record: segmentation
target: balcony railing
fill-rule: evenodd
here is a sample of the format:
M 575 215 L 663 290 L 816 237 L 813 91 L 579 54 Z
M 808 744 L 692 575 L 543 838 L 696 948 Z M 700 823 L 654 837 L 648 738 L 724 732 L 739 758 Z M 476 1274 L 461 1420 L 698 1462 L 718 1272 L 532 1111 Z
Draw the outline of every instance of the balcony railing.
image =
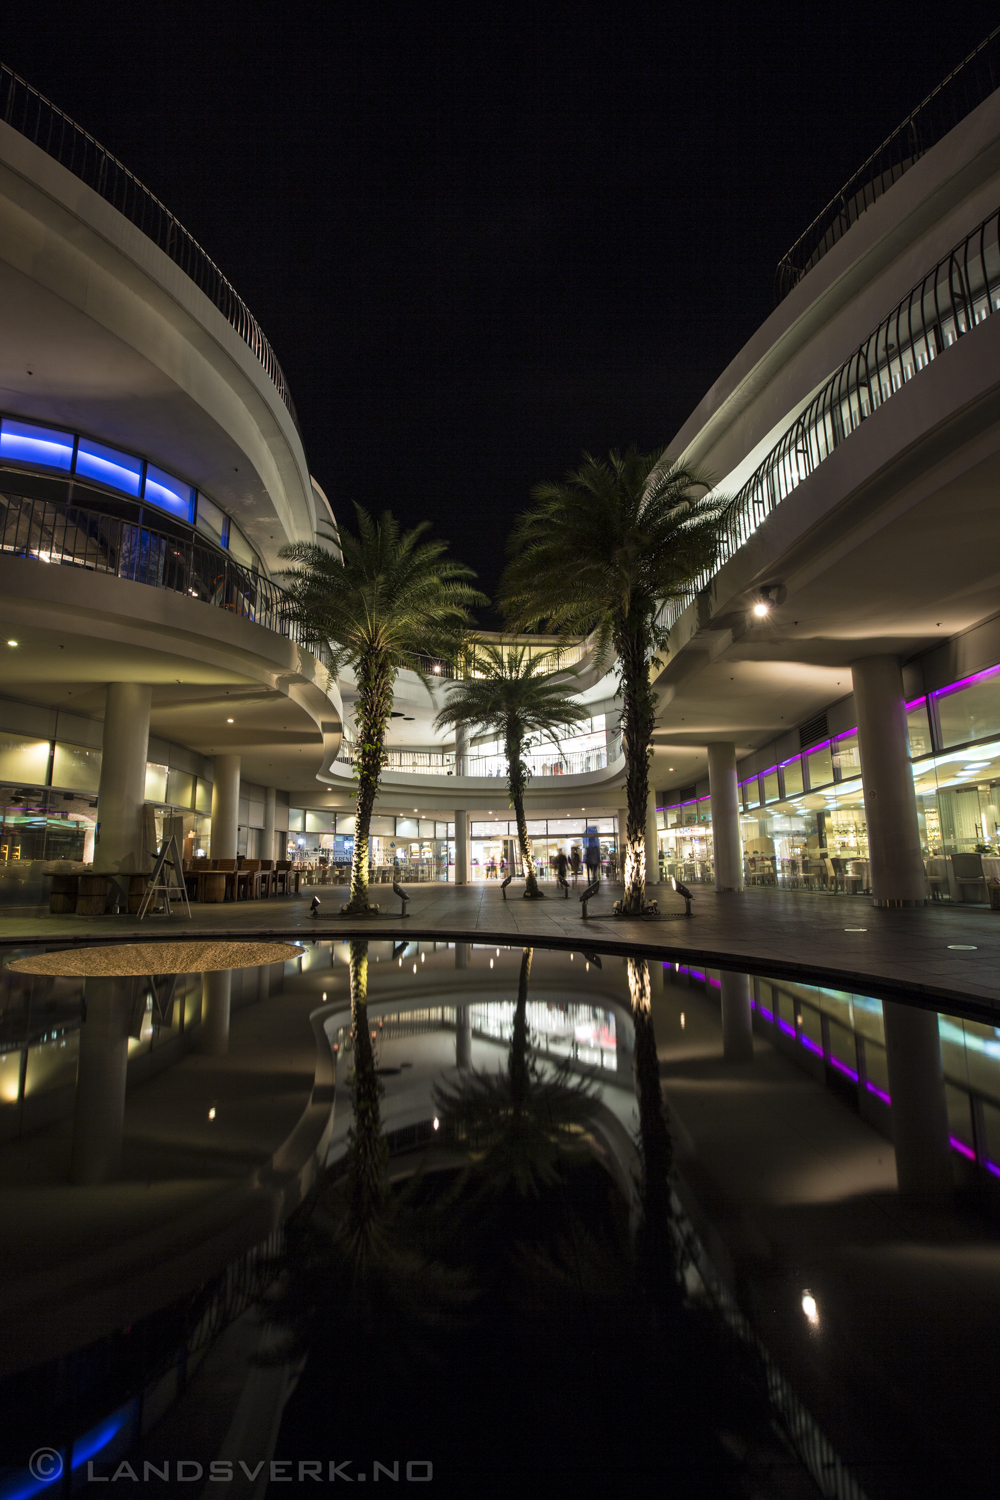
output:
M 605 768 L 621 757 L 621 741 L 618 735 L 609 747 L 559 754 L 553 750 L 526 756 L 524 761 L 533 777 L 582 774 Z M 429 776 L 455 776 L 455 753 L 400 750 L 390 750 L 384 769 L 388 772 Z M 467 756 L 461 775 L 488 778 L 506 778 L 507 769 L 505 757 L 496 754 L 488 756 Z M 345 739 L 337 759 L 342 764 L 355 765 L 353 746 Z
M 777 300 L 781 300 L 850 228 L 857 219 L 936 143 L 1000 86 L 1000 30 L 999 26 L 943 80 L 877 149 L 828 204 L 778 264 L 775 286 Z
M 68 116 L 4 64 L 0 63 L 0 118 L 92 188 L 168 255 L 214 304 L 259 360 L 298 427 L 297 415 L 282 369 L 258 322 L 215 263 L 172 213 L 120 162 Z
M 948 348 L 1000 309 L 1000 213 L 998 209 L 951 251 L 901 301 L 808 404 L 735 497 L 718 557 L 712 569 L 702 574 L 680 598 L 668 601 L 661 612 L 662 622 L 671 626 L 728 559 L 742 547 L 774 509 L 871 415 Z
M 236 563 L 225 551 L 196 536 L 187 540 L 153 528 L 72 505 L 0 493 L 0 554 L 110 575 L 189 596 L 228 611 L 306 645 L 290 616 L 287 597 L 282 589 L 263 576 Z

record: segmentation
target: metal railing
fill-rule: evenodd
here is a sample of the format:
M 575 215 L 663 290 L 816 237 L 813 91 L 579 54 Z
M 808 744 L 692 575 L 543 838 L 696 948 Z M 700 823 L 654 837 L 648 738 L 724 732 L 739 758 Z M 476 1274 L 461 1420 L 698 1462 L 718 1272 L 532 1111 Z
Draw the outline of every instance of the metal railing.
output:
M 719 554 L 713 567 L 700 575 L 682 597 L 667 602 L 661 611 L 661 622 L 671 626 L 723 565 L 756 532 L 768 515 L 870 416 L 939 355 L 1000 308 L 1000 210 L 996 210 L 950 252 L 904 297 L 807 405 L 734 498 Z
M 621 737 L 617 736 L 612 746 L 559 754 L 554 750 L 524 757 L 531 776 L 551 776 L 581 774 L 605 768 L 621 757 Z M 452 776 L 456 774 L 454 753 L 401 750 L 389 750 L 384 770 L 394 773 L 434 776 Z M 489 778 L 507 778 L 506 759 L 500 754 L 480 757 L 466 756 L 462 775 Z M 355 758 L 352 746 L 345 738 L 337 758 L 340 763 L 354 766 Z
M 294 404 L 280 365 L 259 324 L 220 269 L 174 215 L 120 162 L 67 115 L 4 64 L 0 63 L 0 118 L 93 189 L 167 254 L 212 302 L 247 345 L 267 373 L 298 428 Z
M 286 592 L 255 571 L 237 564 L 225 551 L 196 536 L 187 540 L 150 527 L 72 505 L 0 493 L 0 554 L 106 574 L 185 595 L 221 608 L 306 645 L 290 614 Z
M 775 283 L 776 298 L 780 301 L 848 230 L 864 212 L 929 149 L 1000 86 L 1000 30 L 999 26 L 948 75 L 877 149 L 828 204 L 778 264 Z

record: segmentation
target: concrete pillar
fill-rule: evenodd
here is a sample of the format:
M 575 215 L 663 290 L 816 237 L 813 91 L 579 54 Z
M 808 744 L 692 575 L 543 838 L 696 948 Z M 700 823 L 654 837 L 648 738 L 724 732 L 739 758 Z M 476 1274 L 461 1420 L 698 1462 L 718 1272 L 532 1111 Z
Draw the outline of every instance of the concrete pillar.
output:
M 77 1086 L 75 1100 L 70 1177 L 73 1184 L 94 1184 L 114 1177 L 121 1165 L 129 1031 L 133 988 L 131 980 L 113 978 L 88 978 L 85 982 L 86 1012 L 80 1031 Z
M 891 1101 L 891 1114 L 899 1191 L 910 1194 L 940 1194 L 949 1192 L 953 1186 L 947 1115 L 937 1015 L 933 1012 L 895 1002 L 882 1002 Z
M 659 849 L 657 824 L 656 791 L 650 786 L 647 797 L 646 824 L 645 828 L 646 886 L 659 885 Z
M 205 972 L 202 977 L 202 1012 L 199 1051 L 212 1056 L 224 1056 L 228 1053 L 231 998 L 231 970 Z
M 95 844 L 94 869 L 98 872 L 138 872 L 144 868 L 143 847 L 143 821 L 151 696 L 151 686 L 123 681 L 108 684 L 102 745 L 102 758 L 98 800 L 99 842 Z M 153 851 L 147 851 L 150 862 Z
M 469 829 L 468 812 L 464 809 L 455 809 L 455 886 L 462 886 L 469 884 Z
M 873 900 L 875 907 L 909 907 L 925 905 L 926 887 L 909 750 L 904 691 L 899 657 L 881 654 L 853 662 L 852 671 L 871 868 Z
M 210 856 L 214 859 L 234 859 L 237 855 L 241 759 L 240 755 L 225 754 L 214 757 L 214 770 Z
M 725 742 L 707 745 L 711 803 L 715 883 L 716 891 L 743 891 L 744 885 L 742 843 L 740 833 L 735 744 Z
M 455 742 L 455 776 L 463 776 L 467 774 L 467 768 L 469 741 L 468 728 L 457 728 Z
M 455 965 L 456 969 L 464 970 L 468 968 L 469 944 L 465 942 L 456 942 L 455 947 Z
M 753 1038 L 750 981 L 748 974 L 722 971 L 720 975 L 721 985 L 721 1008 L 724 1061 L 736 1063 L 750 1061 L 753 1056 Z
M 262 859 L 271 860 L 276 859 L 275 850 L 276 789 L 268 786 L 265 790 L 264 817 L 264 825 L 262 837 Z
M 456 1010 L 456 1066 L 460 1069 L 470 1069 L 472 1065 L 471 1058 L 472 1044 L 471 1009 L 467 1006 L 459 1006 Z

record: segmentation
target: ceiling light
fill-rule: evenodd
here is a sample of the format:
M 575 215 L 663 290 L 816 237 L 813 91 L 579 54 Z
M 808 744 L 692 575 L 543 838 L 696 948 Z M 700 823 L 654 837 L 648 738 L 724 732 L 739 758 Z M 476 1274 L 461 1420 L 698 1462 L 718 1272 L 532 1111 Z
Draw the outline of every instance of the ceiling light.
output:
M 232 718 L 227 718 L 226 722 L 230 724 L 234 723 L 234 719 Z
M 816 1301 L 811 1292 L 805 1291 L 802 1296 L 801 1303 L 802 1309 L 807 1319 L 812 1326 L 817 1326 L 819 1322 L 819 1316 Z
M 6 642 L 9 647 L 17 647 L 19 644 L 18 640 L 10 639 Z
M 765 587 L 760 589 L 757 601 L 753 606 L 752 612 L 758 618 L 764 618 L 770 613 L 774 606 L 774 602 L 771 597 L 770 587 Z

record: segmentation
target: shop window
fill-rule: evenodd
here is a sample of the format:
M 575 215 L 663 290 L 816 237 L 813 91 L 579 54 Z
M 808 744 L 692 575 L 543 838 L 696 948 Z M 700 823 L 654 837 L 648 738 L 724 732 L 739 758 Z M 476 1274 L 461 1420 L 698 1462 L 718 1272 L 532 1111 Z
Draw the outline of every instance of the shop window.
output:
M 369 834 L 384 837 L 392 837 L 395 833 L 395 820 L 392 816 L 378 815 L 373 815 L 370 820 Z
M 220 547 L 226 547 L 229 518 L 222 509 L 199 492 L 197 497 L 196 528 Z
M 190 808 L 193 800 L 195 779 L 193 775 L 170 767 L 168 771 L 167 786 L 167 802 L 175 806 Z
M 78 444 L 75 469 L 76 474 L 91 478 L 109 487 L 137 497 L 140 491 L 142 472 L 142 460 L 136 457 L 88 439 L 81 438 Z
M 196 784 L 195 801 L 195 808 L 200 813 L 210 817 L 212 807 L 212 783 L 199 777 Z
M 5 417 L 0 425 L 0 458 L 17 463 L 29 464 L 68 472 L 72 465 L 74 439 L 73 434 L 21 422 Z
M 148 464 L 143 488 L 144 500 L 188 523 L 194 519 L 195 490 L 189 485 L 151 464 Z
M 711 806 L 711 796 L 700 798 L 697 805 L 698 813 L 698 820 L 699 824 L 711 824 L 712 817 Z
M 931 752 L 933 747 L 931 737 L 928 716 L 928 707 L 926 697 L 907 705 L 907 724 L 909 743 L 909 752 L 911 759 L 915 760 Z
M 752 777 L 742 784 L 744 806 L 749 809 L 754 808 L 760 805 L 759 788 L 758 778 Z
M 420 830 L 418 818 L 408 818 L 398 817 L 395 822 L 395 832 L 399 837 L 408 838 L 415 838 L 419 836 Z
M 0 780 L 44 786 L 48 778 L 50 744 L 49 740 L 37 740 L 7 733 L 0 733 Z
M 168 766 L 147 762 L 145 784 L 145 801 L 150 802 L 162 803 L 166 802 L 166 790 Z
M 761 779 L 762 800 L 766 803 L 772 803 L 779 800 L 779 789 L 777 768 L 775 767 L 763 774 Z
M 303 832 L 305 827 L 305 815 L 303 809 L 289 808 L 288 817 L 288 832 Z
M 804 757 L 808 770 L 808 783 L 811 790 L 828 785 L 833 782 L 833 760 L 831 747 L 828 743 L 811 751 Z
M 53 755 L 52 784 L 56 787 L 96 793 L 99 787 L 102 751 L 60 743 L 56 743 Z
M 933 697 L 940 728 L 942 748 L 946 748 L 1000 733 L 1000 666 L 936 692 Z
M 802 764 L 800 757 L 796 757 L 784 763 L 782 767 L 785 797 L 790 797 L 800 794 L 804 789 Z
M 348 835 L 353 839 L 355 833 L 356 823 L 356 814 L 338 814 L 336 817 L 336 831 L 338 835 Z
M 236 526 L 231 523 L 229 531 L 228 548 L 235 561 L 248 568 L 254 568 L 257 562 L 256 555 L 244 536 Z
M 305 810 L 305 831 L 309 833 L 326 834 L 332 834 L 334 830 L 334 819 L 331 813 L 320 810 Z
M 434 820 L 430 819 L 419 819 L 419 836 L 423 839 L 433 839 L 436 834 L 436 828 Z
M 858 734 L 856 728 L 834 740 L 831 747 L 833 764 L 837 779 L 841 781 L 848 781 L 861 775 L 861 764 Z

